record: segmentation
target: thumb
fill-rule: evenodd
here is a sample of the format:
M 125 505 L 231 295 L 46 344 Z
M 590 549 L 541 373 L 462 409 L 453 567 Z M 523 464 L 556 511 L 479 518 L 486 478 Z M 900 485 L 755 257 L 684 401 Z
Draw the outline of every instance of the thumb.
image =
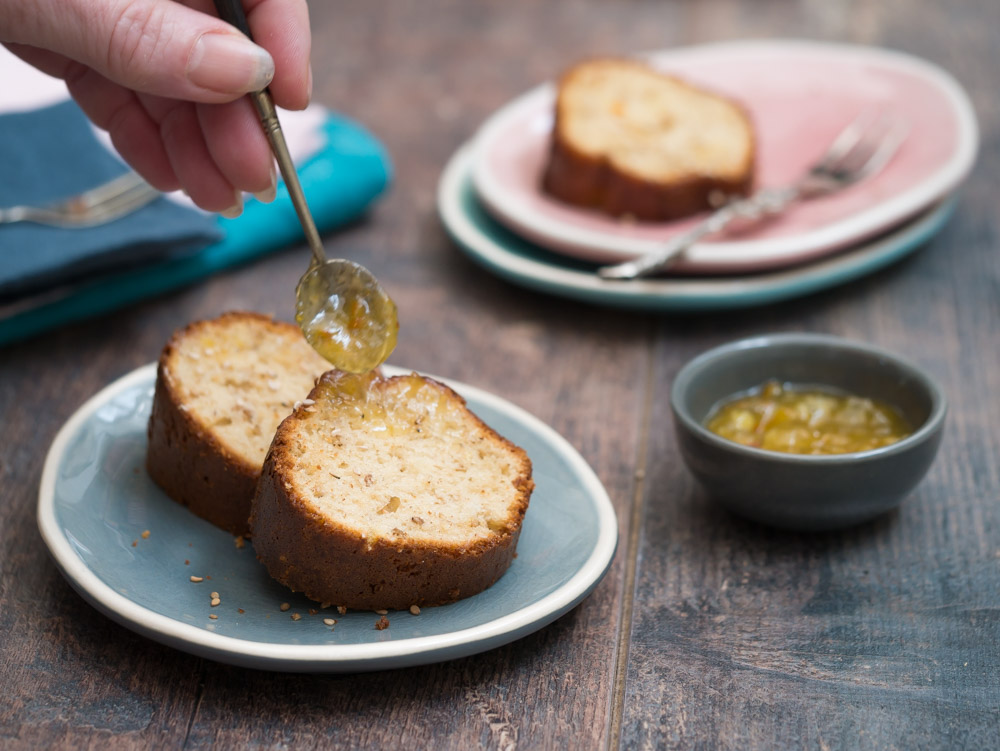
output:
M 137 91 L 177 99 L 207 102 L 227 101 L 267 86 L 274 74 L 274 63 L 271 55 L 226 22 L 171 0 L 14 0 L 14 5 L 25 3 L 29 10 L 22 18 L 25 22 L 23 29 L 7 27 L 4 33 L 5 39 L 51 50 L 89 66 L 110 80 Z M 38 5 L 48 5 L 51 12 L 37 12 Z

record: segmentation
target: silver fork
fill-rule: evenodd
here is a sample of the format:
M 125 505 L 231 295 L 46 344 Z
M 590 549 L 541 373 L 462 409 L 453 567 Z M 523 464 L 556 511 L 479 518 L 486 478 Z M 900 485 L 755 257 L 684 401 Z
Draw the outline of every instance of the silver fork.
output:
M 88 227 L 106 223 L 132 212 L 151 202 L 161 194 L 136 173 L 129 171 L 119 177 L 65 200 L 42 206 L 14 206 L 0 209 L 0 224 L 18 222 L 32 222 L 61 227 Z
M 598 275 L 606 279 L 628 280 L 651 275 L 668 269 L 696 242 L 706 236 L 720 232 L 736 220 L 753 222 L 780 214 L 795 202 L 832 194 L 879 172 L 889 161 L 906 138 L 908 128 L 898 120 L 864 111 L 839 133 L 820 158 L 789 186 L 759 190 L 748 198 L 727 203 L 689 231 L 668 242 L 663 248 L 630 261 L 598 268 Z

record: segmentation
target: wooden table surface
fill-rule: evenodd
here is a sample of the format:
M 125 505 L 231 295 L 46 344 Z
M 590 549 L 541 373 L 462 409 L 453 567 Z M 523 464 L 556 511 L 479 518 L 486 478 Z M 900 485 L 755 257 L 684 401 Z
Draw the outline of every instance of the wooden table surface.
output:
M 56 431 L 84 400 L 110 381 L 155 357 L 171 332 L 186 322 L 232 309 L 254 309 L 290 318 L 293 285 L 308 255 L 298 247 L 167 296 L 0 351 L 0 677 L 0 748 L 512 748 L 887 749 L 1000 747 L 1000 265 L 998 253 L 1000 160 L 1000 5 L 993 0 L 696 0 L 658 3 L 587 0 L 368 0 L 313 3 L 315 98 L 362 121 L 387 143 L 397 169 L 394 187 L 366 221 L 324 239 L 329 252 L 362 261 L 380 277 L 400 306 L 403 330 L 392 362 L 458 379 L 506 397 L 553 426 L 583 454 L 608 489 L 620 522 L 620 546 L 608 575 L 582 605 L 542 631 L 487 653 L 427 667 L 356 675 L 291 675 L 234 668 L 176 651 L 122 629 L 87 605 L 61 577 L 39 538 L 34 513 L 42 463 Z M 948 226 L 916 254 L 862 281 L 796 301 L 740 312 L 677 317 L 606 310 L 523 291 L 479 269 L 450 242 L 435 213 L 435 187 L 445 161 L 493 109 L 580 57 L 725 39 L 799 37 L 883 45 L 924 57 L 950 70 L 970 92 L 983 131 L 980 156 Z M 939 379 L 951 399 L 945 440 L 928 476 L 897 513 L 845 532 L 807 535 L 774 531 L 732 518 L 708 501 L 679 462 L 666 400 L 671 378 L 694 354 L 727 340 L 779 329 L 826 332 L 881 344 L 915 359 Z

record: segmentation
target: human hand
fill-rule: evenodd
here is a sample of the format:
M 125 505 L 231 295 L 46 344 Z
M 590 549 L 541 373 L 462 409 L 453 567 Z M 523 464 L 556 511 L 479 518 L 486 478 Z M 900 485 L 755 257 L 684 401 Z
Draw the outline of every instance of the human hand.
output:
M 242 191 L 254 193 L 264 201 L 273 199 L 276 178 L 273 157 L 251 102 L 244 94 L 269 86 L 277 106 L 302 110 L 309 102 L 311 87 L 309 19 L 305 0 L 243 0 L 257 45 L 215 15 L 212 0 L 0 0 L 0 41 L 21 58 L 45 72 L 65 80 L 70 93 L 94 124 L 108 131 L 117 152 L 150 183 L 162 191 L 182 189 L 202 208 L 236 217 L 242 210 Z

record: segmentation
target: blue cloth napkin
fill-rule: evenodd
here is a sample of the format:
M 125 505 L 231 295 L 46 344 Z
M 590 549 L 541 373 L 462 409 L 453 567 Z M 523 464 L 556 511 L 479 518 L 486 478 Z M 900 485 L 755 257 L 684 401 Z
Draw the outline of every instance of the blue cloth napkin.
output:
M 136 214 L 149 210 L 182 211 L 183 218 L 175 218 L 176 227 L 163 227 L 163 239 L 174 230 L 174 241 L 165 239 L 159 250 L 145 248 L 148 253 L 141 265 L 130 264 L 127 268 L 106 266 L 100 273 L 28 298 L 23 308 L 0 305 L 0 345 L 23 339 L 66 323 L 106 313 L 136 302 L 195 282 L 211 274 L 247 262 L 262 255 L 302 241 L 303 232 L 284 184 L 279 182 L 277 199 L 269 205 L 248 199 L 243 215 L 233 220 L 202 214 L 161 199 Z M 392 165 L 383 145 L 358 123 L 328 112 L 321 130 L 326 145 L 297 168 L 300 182 L 321 234 L 359 218 L 388 187 L 392 177 Z M 188 226 L 182 237 L 194 240 L 193 227 L 201 237 L 218 238 L 193 253 L 186 239 L 179 242 L 181 222 Z M 12 250 L 0 238 L 0 271 Z M 127 247 L 112 235 L 105 235 L 105 244 L 95 243 L 97 250 L 106 249 L 108 241 Z M 96 142 L 91 147 L 123 168 Z M 96 229 L 108 232 L 112 224 Z M 70 268 L 70 274 L 76 274 L 80 267 Z M 18 115 L 0 116 L 1 121 Z M 5 157 L 0 152 L 0 170 Z
M 141 209 L 114 222 L 91 228 L 56 228 L 26 222 L 0 225 L 0 299 L 8 299 L 63 284 L 77 282 L 110 269 L 139 265 L 172 254 L 184 254 L 223 237 L 212 217 L 181 206 L 161 197 Z M 72 101 L 30 112 L 0 116 L 0 206 L 43 205 L 72 196 L 106 182 L 127 171 L 126 166 L 98 143 L 83 113 Z

